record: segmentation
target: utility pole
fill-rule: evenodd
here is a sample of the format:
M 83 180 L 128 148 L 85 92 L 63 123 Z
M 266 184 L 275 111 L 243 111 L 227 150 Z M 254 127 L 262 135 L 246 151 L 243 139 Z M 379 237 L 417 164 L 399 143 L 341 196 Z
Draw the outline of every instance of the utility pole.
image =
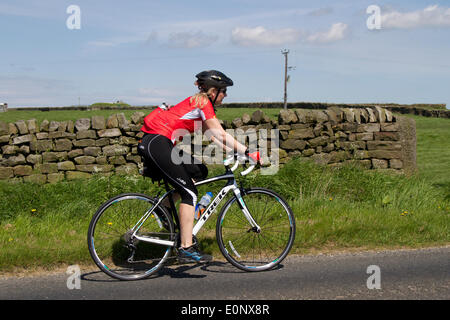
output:
M 285 49 L 281 51 L 282 53 L 285 57 L 285 70 L 284 87 L 284 109 L 287 110 L 287 85 L 288 77 L 287 73 L 288 69 L 288 56 L 289 50 Z

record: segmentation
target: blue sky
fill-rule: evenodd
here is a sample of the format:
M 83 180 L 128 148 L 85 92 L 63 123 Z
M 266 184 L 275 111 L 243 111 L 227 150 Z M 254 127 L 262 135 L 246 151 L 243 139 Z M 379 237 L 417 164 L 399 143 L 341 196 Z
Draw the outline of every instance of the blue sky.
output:
M 280 50 L 289 49 L 289 65 L 296 68 L 289 72 L 288 101 L 300 101 L 341 103 L 387 102 L 402 103 L 446 103 L 450 108 L 450 1 L 385 1 L 369 0 L 320 1 L 284 0 L 173 1 L 35 0 L 2 0 L 0 7 L 0 102 L 7 102 L 11 107 L 28 106 L 63 106 L 122 100 L 134 105 L 154 105 L 164 101 L 173 104 L 196 92 L 194 84 L 195 74 L 203 70 L 218 69 L 231 77 L 235 83 L 224 102 L 283 101 L 284 58 Z M 381 30 L 369 30 L 366 23 L 370 15 L 365 11 L 371 4 L 380 7 Z M 67 29 L 66 22 L 70 16 L 66 11 L 71 4 L 80 7 L 80 29 Z

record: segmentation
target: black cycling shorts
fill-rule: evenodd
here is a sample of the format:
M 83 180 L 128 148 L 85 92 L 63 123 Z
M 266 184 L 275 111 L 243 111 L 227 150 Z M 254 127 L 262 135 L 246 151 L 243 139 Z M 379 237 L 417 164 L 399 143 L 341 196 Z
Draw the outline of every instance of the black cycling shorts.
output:
M 172 158 L 172 151 L 174 147 L 170 139 L 162 135 L 156 134 L 146 134 L 142 139 L 138 146 L 138 151 L 144 160 L 144 165 L 150 173 L 151 179 L 158 180 L 163 179 L 172 185 L 179 193 L 181 197 L 181 202 L 190 205 L 195 206 L 197 201 L 198 192 L 192 180 L 193 178 L 197 181 L 205 179 L 208 174 L 208 168 L 203 164 L 194 163 L 194 159 L 191 154 L 188 161 L 178 164 L 178 158 L 175 164 Z M 176 148 L 173 152 L 180 152 Z

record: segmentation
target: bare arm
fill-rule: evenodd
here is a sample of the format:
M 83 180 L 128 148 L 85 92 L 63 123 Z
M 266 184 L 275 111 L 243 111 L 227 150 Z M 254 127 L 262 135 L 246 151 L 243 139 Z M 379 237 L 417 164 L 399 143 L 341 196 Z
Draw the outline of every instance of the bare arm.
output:
M 247 147 L 238 142 L 237 140 L 225 131 L 218 120 L 214 118 L 215 119 L 209 119 L 204 122 L 207 129 L 205 133 L 207 137 L 217 144 L 222 147 L 227 151 L 232 150 L 242 154 L 244 154 L 247 148 Z

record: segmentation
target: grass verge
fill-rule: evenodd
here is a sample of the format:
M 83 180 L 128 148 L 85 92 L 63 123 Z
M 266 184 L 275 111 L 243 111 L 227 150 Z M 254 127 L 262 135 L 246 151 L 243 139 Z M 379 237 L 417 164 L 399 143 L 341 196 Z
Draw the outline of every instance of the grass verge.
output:
M 444 191 L 418 175 L 409 177 L 384 174 L 349 166 L 336 169 L 320 166 L 302 159 L 296 159 L 287 164 L 275 176 L 252 175 L 245 180 L 245 185 L 271 188 L 283 195 L 288 201 L 296 217 L 297 233 L 292 253 L 311 253 L 321 249 L 338 250 L 361 247 L 370 249 L 407 247 L 412 248 L 450 244 L 450 201 L 446 200 Z M 0 271 L 10 271 L 16 268 L 42 267 L 51 268 L 64 264 L 89 264 L 91 260 L 87 249 L 86 238 L 89 221 L 98 207 L 109 198 L 123 192 L 139 192 L 155 194 L 158 188 L 147 179 L 139 177 L 127 177 L 114 176 L 44 185 L 0 183 L 0 197 L 7 200 L 0 204 Z M 215 240 L 215 217 L 213 216 L 198 236 L 205 251 L 220 256 Z M 210 176 L 222 173 L 223 168 L 211 168 Z M 207 191 L 204 185 L 198 192 L 202 194 Z

